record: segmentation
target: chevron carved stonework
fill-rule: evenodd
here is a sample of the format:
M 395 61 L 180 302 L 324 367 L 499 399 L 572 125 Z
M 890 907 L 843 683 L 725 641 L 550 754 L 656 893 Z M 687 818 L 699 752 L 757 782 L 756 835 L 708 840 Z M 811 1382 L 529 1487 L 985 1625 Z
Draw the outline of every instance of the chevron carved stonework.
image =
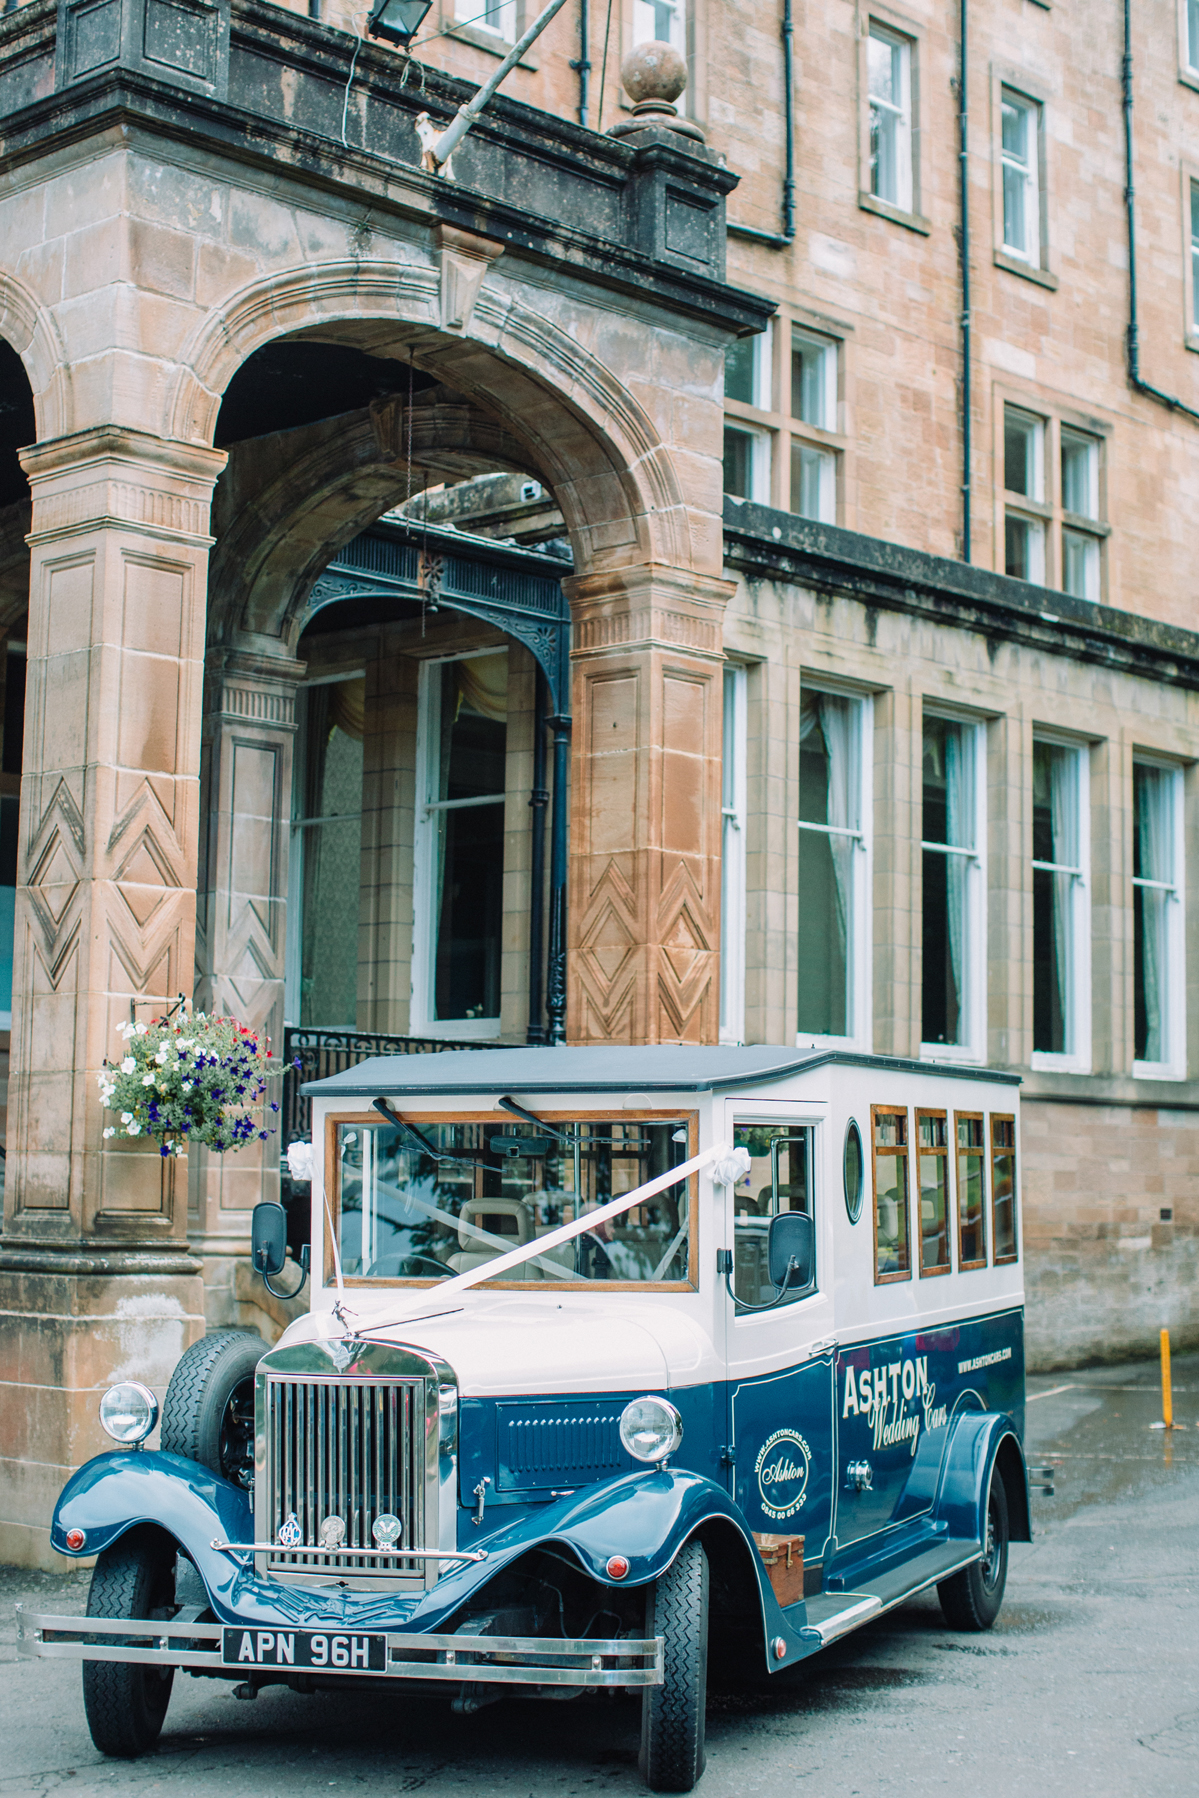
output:
M 708 1042 L 718 1036 L 721 711 L 721 620 L 729 584 L 674 570 L 645 568 L 567 582 L 575 619 L 573 775 L 568 1033 L 572 1042 Z

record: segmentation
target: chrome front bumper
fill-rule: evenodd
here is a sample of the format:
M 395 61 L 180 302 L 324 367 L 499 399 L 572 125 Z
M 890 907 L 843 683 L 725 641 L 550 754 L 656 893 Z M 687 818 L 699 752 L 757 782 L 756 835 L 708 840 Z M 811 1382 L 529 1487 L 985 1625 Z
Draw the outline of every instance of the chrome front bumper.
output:
M 644 1687 L 663 1683 L 663 1639 L 558 1640 L 541 1638 L 378 1632 L 387 1636 L 386 1667 L 366 1677 L 440 1682 L 589 1687 Z M 223 1625 L 213 1623 L 116 1620 L 35 1613 L 16 1605 L 18 1657 L 143 1663 L 238 1677 L 238 1669 L 222 1659 Z M 320 1669 L 320 1678 L 360 1677 L 364 1674 L 332 1667 Z M 257 1673 L 276 1675 L 278 1669 L 247 1665 L 239 1676 L 252 1678 Z

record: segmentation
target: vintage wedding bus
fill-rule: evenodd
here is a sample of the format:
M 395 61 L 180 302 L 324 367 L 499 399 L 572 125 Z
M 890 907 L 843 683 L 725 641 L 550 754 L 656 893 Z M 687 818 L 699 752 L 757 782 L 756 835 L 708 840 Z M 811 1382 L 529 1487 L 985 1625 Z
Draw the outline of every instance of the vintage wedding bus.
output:
M 641 1696 L 641 1770 L 652 1790 L 689 1791 L 703 1770 L 706 1677 L 781 1675 L 841 1636 L 935 1584 L 952 1627 L 985 1630 L 1002 1604 L 1009 1541 L 1030 1538 L 1025 1460 L 1017 1080 L 981 1069 L 771 1047 L 606 1047 L 452 1052 L 371 1060 L 312 1086 L 312 1306 L 270 1350 L 244 1332 L 215 1332 L 186 1352 L 165 1399 L 160 1451 L 143 1450 L 157 1410 L 145 1389 L 118 1386 L 104 1400 L 105 1425 L 122 1445 L 70 1479 L 54 1514 L 53 1545 L 66 1556 L 98 1556 L 87 1618 L 21 1615 L 21 1652 L 80 1657 L 92 1737 L 109 1754 L 136 1754 L 159 1734 L 175 1670 L 233 1681 L 242 1697 L 278 1682 L 306 1692 L 355 1679 L 444 1694 L 465 1714 L 506 1694 L 557 1698 L 612 1686 Z M 255 1216 L 255 1258 L 269 1281 L 283 1276 L 283 1211 L 266 1206 Z

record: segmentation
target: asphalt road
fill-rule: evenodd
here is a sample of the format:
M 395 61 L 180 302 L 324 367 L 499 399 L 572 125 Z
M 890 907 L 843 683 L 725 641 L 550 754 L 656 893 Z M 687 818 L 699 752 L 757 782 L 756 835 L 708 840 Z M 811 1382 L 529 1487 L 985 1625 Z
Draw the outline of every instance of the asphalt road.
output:
M 1012 1550 L 1005 1608 L 993 1632 L 966 1636 L 945 1629 L 935 1597 L 922 1597 L 758 1690 L 710 1699 L 704 1798 L 750 1798 L 792 1791 L 827 1798 L 918 1792 L 981 1798 L 1158 1798 L 1199 1792 L 1199 1356 L 1175 1360 L 1176 1417 L 1187 1426 L 1167 1438 L 1149 1427 L 1160 1411 L 1155 1364 L 1053 1376 L 1031 1382 L 1029 1460 L 1057 1462 L 1057 1496 L 1034 1498 L 1036 1542 Z M 427 1698 L 302 1697 L 272 1689 L 246 1704 L 215 1683 L 179 1676 L 158 1750 L 136 1763 L 105 1761 L 90 1745 L 75 1665 L 15 1661 L 14 1601 L 50 1610 L 83 1610 L 87 1579 L 0 1572 L 0 1796 L 53 1794 L 156 1794 L 192 1798 L 423 1792 L 429 1798 L 588 1798 L 638 1793 L 636 1705 L 604 1698 L 561 1704 L 506 1702 L 465 1720 Z

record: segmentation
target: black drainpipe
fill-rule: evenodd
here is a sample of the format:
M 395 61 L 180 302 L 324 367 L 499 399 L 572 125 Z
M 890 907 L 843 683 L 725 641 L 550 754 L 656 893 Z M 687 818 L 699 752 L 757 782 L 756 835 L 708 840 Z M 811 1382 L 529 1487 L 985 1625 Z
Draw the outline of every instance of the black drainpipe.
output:
M 968 0 L 960 0 L 959 105 L 959 225 L 962 380 L 962 559 L 967 564 L 972 561 L 972 392 L 968 141 Z
M 1124 0 L 1123 10 L 1124 30 L 1124 48 L 1122 70 L 1122 85 L 1126 170 L 1125 202 L 1126 206 L 1129 266 L 1129 315 L 1126 336 L 1128 378 L 1134 391 L 1159 402 L 1169 409 L 1199 421 L 1199 411 L 1143 380 L 1140 373 L 1136 265 L 1133 134 L 1133 86 L 1131 32 L 1131 0 Z
M 783 0 L 782 34 L 784 75 L 785 170 L 782 191 L 782 232 L 774 233 L 733 223 L 727 225 L 728 236 L 782 248 L 790 246 L 795 241 L 795 141 L 793 87 L 793 31 L 792 0 Z
M 547 1041 L 554 1045 L 565 1043 L 566 1032 L 566 910 L 569 764 L 570 759 L 571 719 L 564 715 L 553 715 L 547 720 L 553 735 L 553 790 L 551 816 L 550 870 L 550 900 L 547 992 Z
M 529 803 L 532 810 L 530 867 L 531 883 L 529 925 L 529 1002 L 527 1040 L 528 1044 L 543 1044 L 546 1039 L 543 1006 L 545 824 L 550 795 L 546 783 L 546 735 L 547 727 L 544 673 L 538 667 L 536 674 L 532 787 Z
M 589 0 L 580 0 L 580 56 L 570 65 L 578 72 L 579 83 L 578 118 L 581 126 L 587 127 L 589 106 L 589 77 L 592 67 L 589 55 Z

